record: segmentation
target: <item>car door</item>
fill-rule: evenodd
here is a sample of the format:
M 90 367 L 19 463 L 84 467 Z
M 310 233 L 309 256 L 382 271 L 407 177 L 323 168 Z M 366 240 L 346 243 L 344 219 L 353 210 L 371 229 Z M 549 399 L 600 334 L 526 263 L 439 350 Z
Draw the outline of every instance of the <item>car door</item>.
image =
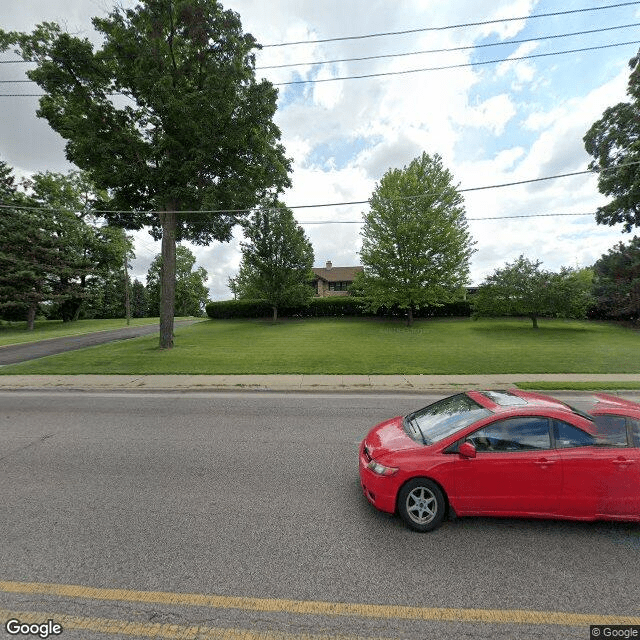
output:
M 608 518 L 640 518 L 640 419 L 607 412 L 594 417 L 599 433 L 603 434 L 611 444 L 598 452 L 599 466 L 602 474 L 599 484 L 599 501 L 596 515 Z
M 550 422 L 547 417 L 521 416 L 498 420 L 470 434 L 466 439 L 476 446 L 476 458 L 461 458 L 456 466 L 455 481 L 455 508 L 459 514 L 543 515 L 556 513 L 562 482 L 562 463 L 557 451 L 551 447 Z
M 596 446 L 597 438 L 564 421 L 556 419 L 553 421 L 555 446 L 560 452 L 563 462 L 563 483 L 560 502 L 560 514 L 566 517 L 592 519 L 596 517 L 602 498 L 605 480 L 611 470 L 611 447 L 618 446 L 613 444 L 603 447 Z

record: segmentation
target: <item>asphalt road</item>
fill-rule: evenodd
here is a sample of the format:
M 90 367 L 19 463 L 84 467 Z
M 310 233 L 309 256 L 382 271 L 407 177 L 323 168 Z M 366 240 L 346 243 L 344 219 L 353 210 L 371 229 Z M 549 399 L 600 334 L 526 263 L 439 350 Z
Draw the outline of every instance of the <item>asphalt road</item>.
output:
M 28 622 L 55 621 L 64 626 L 63 640 L 113 637 L 288 639 L 331 637 L 401 638 L 409 640 L 436 638 L 589 638 L 588 622 L 603 620 L 598 616 L 640 616 L 640 525 L 620 523 L 572 523 L 471 518 L 449 522 L 432 534 L 420 535 L 407 530 L 397 518 L 376 512 L 362 497 L 357 474 L 357 444 L 373 424 L 431 401 L 435 398 L 397 395 L 309 395 L 261 393 L 177 394 L 0 392 L 0 625 L 12 617 Z
M 7 365 L 92 346 L 103 344 L 110 342 L 160 333 L 158 323 L 150 325 L 132 326 L 121 329 L 103 331 L 79 335 L 43 340 L 36 342 L 8 345 L 0 347 L 0 366 Z M 182 326 L 193 324 L 196 320 L 175 321 L 175 326 Z

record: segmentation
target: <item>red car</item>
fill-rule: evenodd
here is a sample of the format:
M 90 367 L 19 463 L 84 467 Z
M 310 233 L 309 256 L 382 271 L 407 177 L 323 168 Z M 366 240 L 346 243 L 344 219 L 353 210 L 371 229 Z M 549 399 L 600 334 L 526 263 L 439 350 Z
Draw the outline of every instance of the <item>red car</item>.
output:
M 603 394 L 595 394 L 592 398 L 585 400 L 585 409 L 593 418 L 596 425 L 596 434 L 599 439 L 609 442 L 612 446 L 640 448 L 640 404 L 614 396 Z
M 373 428 L 360 445 L 359 460 L 360 480 L 365 497 L 379 510 L 400 515 L 407 525 L 418 531 L 429 531 L 438 527 L 446 515 L 545 518 L 584 520 L 619 520 L 640 521 L 640 405 L 609 396 L 599 396 L 590 408 L 593 416 L 547 396 L 518 390 L 505 391 L 471 391 L 448 397 L 404 417 L 396 417 Z

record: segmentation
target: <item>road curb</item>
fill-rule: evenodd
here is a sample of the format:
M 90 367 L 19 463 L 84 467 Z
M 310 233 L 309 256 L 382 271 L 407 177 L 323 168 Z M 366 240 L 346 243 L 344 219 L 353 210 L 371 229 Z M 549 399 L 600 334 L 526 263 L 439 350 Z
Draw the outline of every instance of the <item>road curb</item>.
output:
M 537 374 L 462 376 L 373 376 L 285 375 L 281 376 L 239 375 L 88 375 L 24 376 L 10 375 L 0 375 L 0 390 L 10 391 L 139 392 L 173 392 L 177 393 L 194 392 L 246 392 L 297 393 L 345 393 L 362 394 L 391 393 L 412 394 L 439 393 L 448 394 L 471 389 L 495 389 L 516 387 L 527 382 L 527 387 L 535 387 L 536 382 L 560 381 L 564 384 L 576 384 L 576 389 L 539 389 L 541 393 L 567 392 L 588 395 L 599 392 L 632 396 L 640 396 L 640 389 L 632 390 L 624 389 L 624 382 L 640 382 L 640 376 L 627 374 L 600 376 L 596 374 L 584 375 L 568 380 L 565 376 Z M 611 383 L 611 389 L 593 390 L 579 389 L 586 383 L 605 385 Z

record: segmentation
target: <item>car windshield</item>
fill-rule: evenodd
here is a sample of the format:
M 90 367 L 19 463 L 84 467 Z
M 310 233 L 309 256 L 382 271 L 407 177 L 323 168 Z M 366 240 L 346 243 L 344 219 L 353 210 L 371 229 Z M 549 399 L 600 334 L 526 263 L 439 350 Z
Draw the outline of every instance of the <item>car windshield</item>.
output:
M 483 407 L 465 394 L 459 394 L 445 398 L 405 417 L 405 429 L 408 435 L 417 441 L 421 441 L 425 444 L 433 444 L 455 433 L 460 429 L 465 427 L 480 419 L 493 414 L 490 410 Z

